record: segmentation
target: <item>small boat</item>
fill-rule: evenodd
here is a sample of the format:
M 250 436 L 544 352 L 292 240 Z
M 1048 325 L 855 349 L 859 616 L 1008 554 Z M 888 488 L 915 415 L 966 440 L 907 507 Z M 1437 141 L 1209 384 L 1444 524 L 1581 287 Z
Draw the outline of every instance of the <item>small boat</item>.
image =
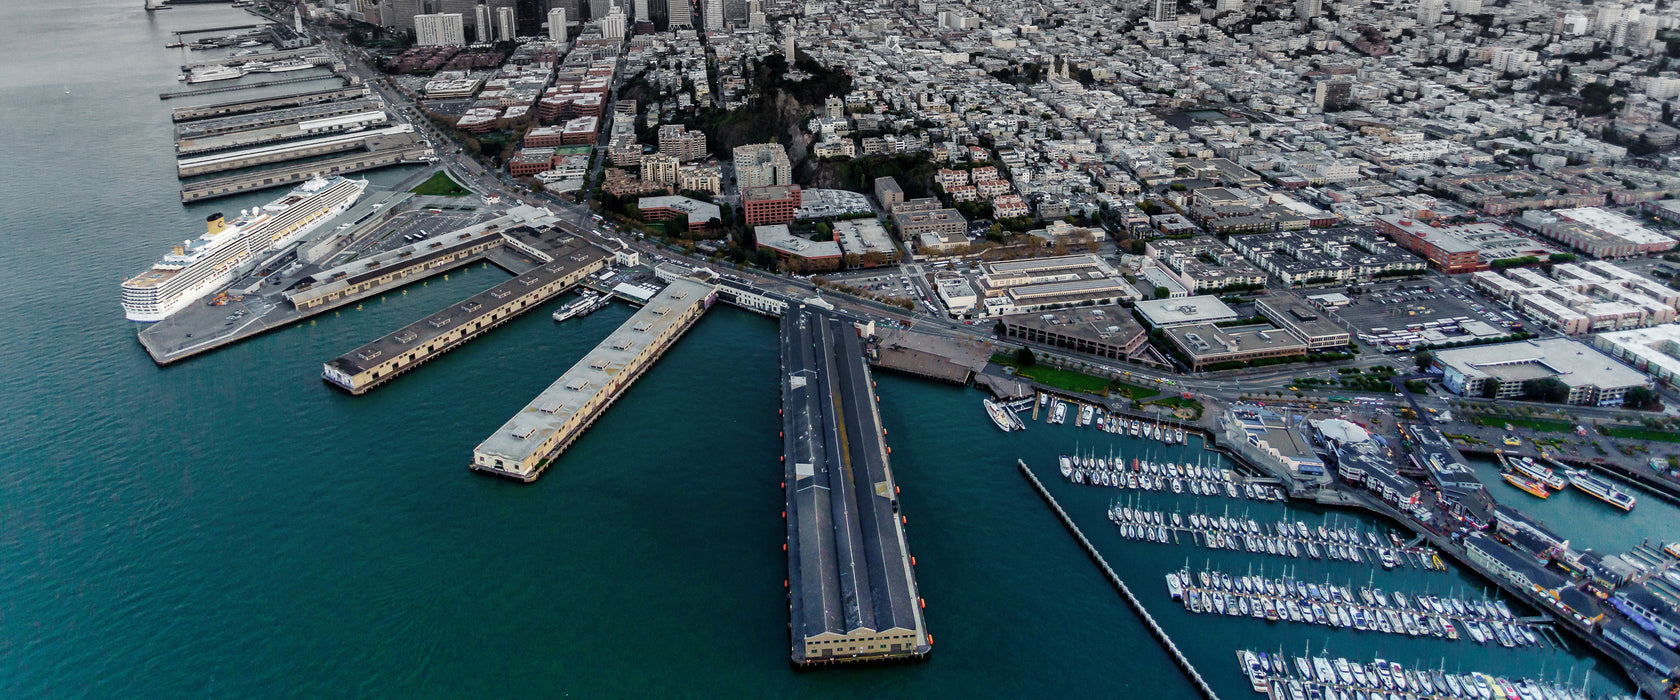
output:
M 1177 600 L 1181 599 L 1183 594 L 1183 588 L 1178 573 L 1175 572 L 1166 574 L 1166 582 L 1171 599 Z
M 1072 472 L 1072 462 L 1068 455 L 1062 453 L 1058 458 L 1059 468 L 1061 473 L 1064 478 L 1070 477 Z
M 1013 416 L 1010 415 L 1006 409 L 990 399 L 983 399 L 983 405 L 988 415 L 994 424 L 1001 430 L 1005 432 L 1010 432 L 1016 429 Z

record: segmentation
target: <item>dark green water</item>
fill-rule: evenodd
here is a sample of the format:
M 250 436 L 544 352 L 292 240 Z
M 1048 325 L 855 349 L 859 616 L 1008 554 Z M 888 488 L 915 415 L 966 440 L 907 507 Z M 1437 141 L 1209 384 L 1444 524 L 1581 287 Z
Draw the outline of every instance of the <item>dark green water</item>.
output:
M 181 208 L 172 169 L 168 109 L 154 94 L 171 89 L 182 52 L 162 49 L 173 29 L 244 23 L 230 8 L 189 7 L 146 16 L 135 1 L 0 4 L 9 70 L 0 71 L 1 232 L 0 324 L 11 333 L 0 349 L 6 411 L 0 412 L 0 697 L 456 697 L 837 696 L 1190 697 L 1191 689 L 1012 466 L 1022 456 L 1049 478 L 1055 455 L 1095 433 L 1038 425 L 1012 437 L 996 432 L 978 407 L 979 392 L 883 376 L 879 384 L 936 652 L 927 664 L 796 674 L 787 664 L 774 322 L 729 308 L 715 309 L 539 482 L 527 487 L 474 475 L 464 468 L 474 445 L 631 313 L 620 306 L 557 327 L 541 309 L 364 397 L 350 398 L 319 381 L 320 362 L 506 277 L 479 266 L 163 370 L 145 358 L 117 304 L 117 283 L 200 226 L 206 212 L 264 203 L 272 192 Z M 1516 652 L 1188 615 L 1167 600 L 1159 575 L 1190 557 L 1238 570 L 1256 559 L 1119 540 L 1101 516 L 1110 494 L 1055 482 L 1052 488 L 1228 699 L 1249 696 L 1231 657 L 1238 646 L 1329 646 L 1349 658 L 1449 659 L 1465 668 L 1509 673 L 1574 664 L 1577 679 L 1594 663 L 1553 652 Z M 1455 574 L 1409 573 L 1379 586 L 1443 589 L 1476 585 Z M 1306 564 L 1318 576 L 1363 580 L 1366 568 Z M 372 179 L 392 183 L 406 173 L 385 170 Z

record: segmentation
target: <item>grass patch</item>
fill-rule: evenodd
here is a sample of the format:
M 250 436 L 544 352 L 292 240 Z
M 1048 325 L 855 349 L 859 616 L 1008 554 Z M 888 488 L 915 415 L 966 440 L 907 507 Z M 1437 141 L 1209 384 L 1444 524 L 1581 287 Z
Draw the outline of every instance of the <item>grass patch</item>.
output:
M 464 188 L 455 181 L 444 171 L 440 170 L 410 191 L 415 194 L 425 196 L 444 196 L 453 197 L 469 195 L 470 191 Z
M 1016 368 L 1016 376 L 1066 391 L 1099 395 L 1107 395 L 1112 386 L 1110 380 L 1079 372 L 1038 364 L 1025 368 L 1020 367 L 1013 356 L 999 353 L 992 356 L 992 361 L 998 364 Z M 1124 393 L 1128 388 L 1134 392 L 1147 392 L 1150 397 L 1159 393 L 1153 390 L 1122 383 L 1121 388 L 1116 389 L 1116 393 Z
M 1158 405 L 1171 407 L 1177 409 L 1181 408 L 1192 410 L 1198 421 L 1202 416 L 1204 411 L 1204 407 L 1200 402 L 1193 399 L 1186 399 L 1179 396 L 1171 396 L 1145 402 L 1144 403 L 1151 405 Z
M 1479 415 L 1471 419 L 1475 424 L 1488 427 L 1497 427 L 1501 428 L 1508 423 L 1514 426 L 1522 427 L 1544 432 L 1574 432 L 1575 424 L 1560 420 Z
M 1610 427 L 1600 426 L 1599 431 L 1606 435 L 1613 437 L 1630 439 L 1676 443 L 1680 443 L 1680 433 L 1656 430 L 1639 427 Z

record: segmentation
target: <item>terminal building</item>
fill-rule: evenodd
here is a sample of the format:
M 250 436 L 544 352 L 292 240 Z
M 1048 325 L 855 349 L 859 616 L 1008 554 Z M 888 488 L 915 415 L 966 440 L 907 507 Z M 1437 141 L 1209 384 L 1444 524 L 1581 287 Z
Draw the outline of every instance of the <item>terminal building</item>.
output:
M 782 322 L 781 335 L 784 463 L 791 642 L 791 661 L 800 666 L 922 658 L 932 650 L 907 545 L 895 481 L 861 340 L 854 324 L 803 303 L 789 309 Z
M 984 263 L 977 284 L 984 315 L 991 316 L 1035 312 L 1052 309 L 1113 304 L 1123 301 L 1140 299 L 1142 295 L 1120 277 L 1118 272 L 1098 255 L 1083 254 L 1011 261 Z
M 642 308 L 475 448 L 471 469 L 528 482 L 533 481 L 600 416 L 647 369 L 707 310 L 716 297 L 716 287 L 687 279 L 674 279 Z
M 1626 391 L 1634 387 L 1649 385 L 1649 380 L 1643 374 L 1584 344 L 1567 338 L 1548 338 L 1437 351 L 1433 365 L 1443 371 L 1443 386 L 1457 394 L 1469 396 L 1483 396 L 1488 382 L 1497 382 L 1494 398 L 1510 398 L 1522 396 L 1527 381 L 1556 378 L 1569 388 L 1566 404 L 1601 406 L 1621 406 Z
M 1151 328 L 1168 328 L 1176 326 L 1196 324 L 1214 324 L 1238 319 L 1238 313 L 1214 296 L 1206 295 L 1184 298 L 1158 299 L 1138 302 L 1134 308 Z
M 1256 311 L 1268 320 L 1304 341 L 1309 349 L 1340 349 L 1348 345 L 1351 340 L 1350 333 L 1337 325 L 1310 304 L 1295 295 L 1286 293 L 1273 293 L 1258 299 L 1255 305 Z
M 1005 316 L 1001 320 L 1008 338 L 1047 345 L 1112 360 L 1124 360 L 1145 347 L 1149 334 L 1131 315 L 1122 309 L 1106 308 L 1077 308 L 1060 311 Z

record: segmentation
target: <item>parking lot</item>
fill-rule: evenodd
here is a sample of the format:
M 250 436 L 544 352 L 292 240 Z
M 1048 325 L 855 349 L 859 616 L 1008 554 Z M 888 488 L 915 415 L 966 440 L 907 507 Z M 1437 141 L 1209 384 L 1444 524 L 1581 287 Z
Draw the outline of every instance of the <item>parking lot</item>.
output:
M 890 297 L 915 299 L 917 294 L 908 276 L 900 273 L 896 267 L 890 270 L 886 269 L 825 276 L 832 281 Z
M 1459 332 L 1457 326 L 1466 319 L 1470 322 L 1480 322 L 1500 333 L 1510 332 L 1514 323 L 1521 319 L 1508 310 L 1495 308 L 1484 298 L 1457 284 L 1442 285 L 1439 281 L 1432 279 L 1371 287 L 1349 304 L 1335 310 L 1335 314 L 1351 328 L 1365 334 L 1382 335 L 1382 330 L 1401 331 L 1413 326 L 1426 326 L 1445 335 L 1444 343 L 1473 339 L 1477 336 Z

